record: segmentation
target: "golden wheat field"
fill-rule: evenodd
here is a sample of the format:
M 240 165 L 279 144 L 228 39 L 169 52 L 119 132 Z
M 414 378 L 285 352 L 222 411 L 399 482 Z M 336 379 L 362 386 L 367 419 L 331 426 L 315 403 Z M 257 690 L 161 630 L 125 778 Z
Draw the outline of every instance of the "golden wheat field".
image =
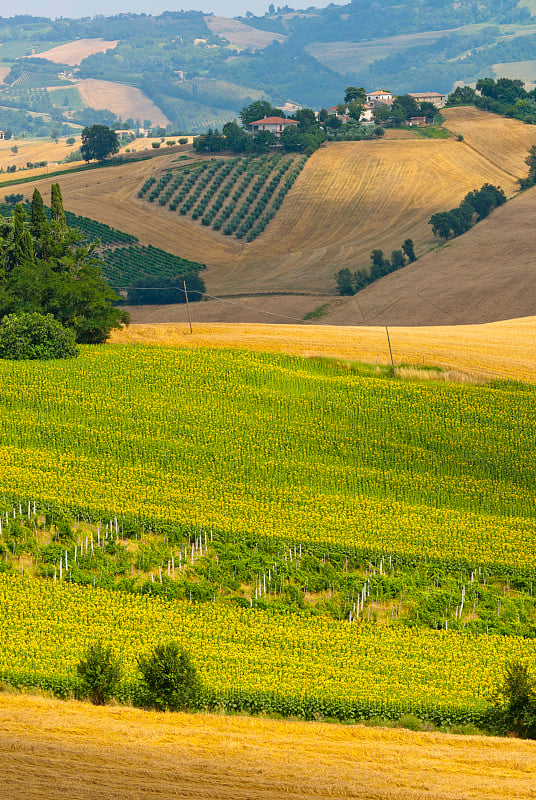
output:
M 168 124 L 169 120 L 153 101 L 139 89 L 134 87 L 109 81 L 90 79 L 83 79 L 76 84 L 85 104 L 90 107 L 97 109 L 108 109 L 122 119 L 139 119 L 142 124 L 144 120 L 151 120 L 152 125 L 160 125 L 164 127 Z
M 525 177 L 529 171 L 525 161 L 529 148 L 536 143 L 536 134 L 534 127 L 517 120 L 510 119 L 486 112 L 473 107 L 443 109 L 441 113 L 445 118 L 444 126 L 454 134 L 462 133 L 464 140 L 464 144 L 478 152 L 490 162 L 515 179 Z
M 389 331 L 395 364 L 436 365 L 449 371 L 451 377 L 459 379 L 488 378 L 508 378 L 532 382 L 536 381 L 536 317 L 480 325 L 428 327 L 390 327 Z M 240 324 L 195 324 L 191 336 L 187 324 L 132 325 L 112 335 L 111 343 L 137 343 L 187 347 L 236 347 L 260 351 L 289 353 L 309 357 L 323 357 L 385 364 L 390 362 L 387 338 L 385 328 L 372 327 Z
M 27 162 L 36 162 L 41 161 L 58 162 L 64 159 L 81 145 L 78 137 L 73 145 L 68 145 L 65 140 L 69 137 L 63 137 L 56 142 L 49 140 L 41 141 L 35 140 L 29 141 L 21 139 L 6 141 L 0 141 L 0 166 L 5 170 L 8 165 L 26 166 Z M 0 180 L 7 180 L 16 177 L 23 177 L 32 176 L 34 171 L 15 176 L 11 175 L 0 176 Z M 17 147 L 18 153 L 11 152 L 13 147 Z
M 511 739 L 412 732 L 405 730 L 196 714 L 147 712 L 125 707 L 95 707 L 81 703 L 34 696 L 0 695 L 0 761 L 2 765 L 1 800 L 90 800 L 98 796 L 101 800 L 148 800 L 152 798 L 210 800 L 268 800 L 316 798 L 378 800 L 529 800 L 536 797 L 536 743 Z
M 55 63 L 66 64 L 73 66 L 78 66 L 82 60 L 93 54 L 115 48 L 119 40 L 107 41 L 101 38 L 87 39 L 80 39 L 50 49 L 39 54 L 41 58 L 44 58 Z

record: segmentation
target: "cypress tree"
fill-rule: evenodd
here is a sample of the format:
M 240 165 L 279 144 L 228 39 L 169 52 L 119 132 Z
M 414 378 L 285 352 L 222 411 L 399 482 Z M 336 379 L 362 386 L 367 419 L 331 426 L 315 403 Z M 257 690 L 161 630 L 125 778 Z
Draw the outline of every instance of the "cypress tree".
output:
M 33 194 L 30 212 L 30 231 L 33 238 L 36 252 L 40 257 L 46 257 L 48 253 L 48 242 L 50 227 L 48 220 L 46 216 L 42 196 L 36 187 Z
M 62 197 L 59 182 L 51 185 L 51 215 L 53 222 L 57 223 L 62 228 L 66 228 L 66 223 Z

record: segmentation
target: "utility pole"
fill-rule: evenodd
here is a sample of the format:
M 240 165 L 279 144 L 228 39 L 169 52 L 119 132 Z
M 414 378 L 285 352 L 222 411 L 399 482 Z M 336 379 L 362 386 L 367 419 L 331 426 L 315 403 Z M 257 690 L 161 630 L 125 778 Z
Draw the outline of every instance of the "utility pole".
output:
M 185 281 L 184 279 L 183 284 L 186 302 L 188 317 L 189 324 L 190 330 L 190 334 L 193 334 L 191 319 L 190 315 L 189 306 L 188 295 Z
M 396 372 L 393 357 L 391 346 L 389 333 L 387 324 L 385 327 L 386 331 L 389 349 L 392 367 L 393 375 L 394 378 L 396 378 Z

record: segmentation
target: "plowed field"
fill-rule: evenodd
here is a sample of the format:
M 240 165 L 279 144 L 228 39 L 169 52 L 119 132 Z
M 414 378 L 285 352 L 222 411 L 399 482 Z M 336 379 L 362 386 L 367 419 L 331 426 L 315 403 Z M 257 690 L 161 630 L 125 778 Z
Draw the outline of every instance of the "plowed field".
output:
M 528 800 L 534 797 L 536 749 L 535 742 L 474 736 L 468 737 L 388 729 L 204 715 L 160 714 L 127 708 L 96 708 L 85 704 L 28 696 L 4 695 L 0 697 L 0 762 L 2 766 L 0 797 L 12 800 L 83 800 L 98 797 L 102 800 L 147 800 L 155 798 L 210 800 L 264 800 L 347 799 L 418 800 Z

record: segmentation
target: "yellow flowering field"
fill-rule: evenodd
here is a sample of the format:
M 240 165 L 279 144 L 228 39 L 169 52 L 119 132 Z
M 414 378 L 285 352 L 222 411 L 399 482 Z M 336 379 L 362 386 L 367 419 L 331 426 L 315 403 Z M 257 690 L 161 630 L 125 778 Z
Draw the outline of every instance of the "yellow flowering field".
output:
M 86 348 L 78 360 L 35 363 L 0 363 L 0 494 L 15 495 L 102 514 L 127 514 L 183 529 L 192 526 L 337 545 L 389 555 L 396 554 L 478 564 L 504 564 L 534 568 L 536 560 L 536 526 L 534 520 L 535 446 L 533 424 L 536 394 L 530 389 L 396 381 L 341 375 L 332 368 L 289 356 L 235 351 L 184 350 L 137 346 Z
M 333 715 L 357 716 L 366 709 L 389 714 L 417 708 L 424 716 L 468 719 L 483 712 L 507 659 L 521 656 L 536 665 L 536 641 L 521 638 L 463 634 L 454 632 L 355 625 L 293 614 L 262 613 L 251 609 L 234 609 L 216 604 L 192 604 L 85 587 L 0 575 L 0 677 L 39 685 L 64 686 L 66 691 L 76 685 L 76 663 L 88 645 L 98 639 L 111 644 L 124 665 L 127 681 L 136 679 L 136 657 L 159 642 L 174 639 L 190 650 L 205 687 L 204 702 L 224 702 L 232 708 L 232 697 L 253 710 L 278 708 L 278 700 L 291 713 L 332 710 Z

